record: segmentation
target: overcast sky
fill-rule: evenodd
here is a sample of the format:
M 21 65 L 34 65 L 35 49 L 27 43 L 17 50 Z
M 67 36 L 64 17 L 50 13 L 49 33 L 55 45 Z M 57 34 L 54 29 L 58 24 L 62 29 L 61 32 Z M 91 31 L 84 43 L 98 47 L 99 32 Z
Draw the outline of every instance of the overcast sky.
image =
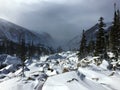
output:
M 120 1 L 118 0 L 0 0 L 0 18 L 1 18 L 5 19 L 22 26 L 32 30 L 41 32 L 42 31 L 50 33 L 54 38 L 59 39 L 64 39 L 66 40 L 75 36 L 79 34 L 81 30 L 89 28 L 98 22 L 99 17 L 102 16 L 104 17 L 106 23 L 112 21 L 113 17 L 113 6 L 114 2 L 118 2 L 117 3 L 118 8 L 120 8 Z

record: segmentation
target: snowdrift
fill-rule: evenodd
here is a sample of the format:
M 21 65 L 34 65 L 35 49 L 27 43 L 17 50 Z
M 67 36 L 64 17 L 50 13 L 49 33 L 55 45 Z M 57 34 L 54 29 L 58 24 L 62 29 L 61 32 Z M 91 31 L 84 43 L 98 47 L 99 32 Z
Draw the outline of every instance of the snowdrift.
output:
M 77 72 L 73 71 L 74 72 L 70 72 L 66 73 L 51 77 L 49 77 L 43 86 L 42 90 L 79 90 L 77 89 L 86 90 L 108 90 L 106 89 L 100 84 L 96 83 L 91 80 L 90 80 L 85 77 L 81 77 L 81 75 L 85 76 L 83 74 L 79 74 L 78 76 Z

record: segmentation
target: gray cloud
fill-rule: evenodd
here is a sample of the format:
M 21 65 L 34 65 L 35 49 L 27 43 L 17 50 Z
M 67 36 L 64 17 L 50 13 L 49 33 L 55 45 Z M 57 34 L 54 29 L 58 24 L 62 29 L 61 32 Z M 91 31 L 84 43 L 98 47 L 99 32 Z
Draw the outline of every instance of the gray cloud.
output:
M 18 0 L 11 0 L 15 3 L 13 6 L 13 3 L 8 3 L 6 7 L 5 6 L 1 6 L 1 8 L 5 8 L 1 10 L 0 13 L 2 17 L 7 19 L 20 25 L 30 29 L 36 31 L 40 32 L 43 31 L 50 33 L 53 37 L 60 40 L 64 39 L 67 40 L 75 36 L 80 33 L 82 29 L 86 29 L 95 24 L 98 20 L 100 16 L 103 16 L 105 18 L 105 22 L 109 22 L 112 21 L 113 15 L 113 3 L 116 2 L 117 2 L 118 6 L 118 9 L 120 5 L 119 0 L 35 0 L 34 2 L 31 0 L 29 1 L 32 1 L 28 3 L 29 0 L 28 1 L 26 0 L 26 2 L 23 0 L 20 2 L 15 2 Z M 6 2 L 9 0 L 5 0 Z

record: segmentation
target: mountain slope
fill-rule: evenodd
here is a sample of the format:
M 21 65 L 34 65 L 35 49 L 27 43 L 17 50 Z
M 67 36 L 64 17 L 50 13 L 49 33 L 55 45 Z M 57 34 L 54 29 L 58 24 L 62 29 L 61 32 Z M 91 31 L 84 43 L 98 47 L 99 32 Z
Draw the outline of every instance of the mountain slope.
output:
M 20 39 L 21 38 L 25 37 L 26 44 L 27 43 L 31 43 L 33 41 L 34 44 L 42 44 L 47 46 L 51 46 L 51 43 L 54 43 L 54 41 L 51 36 L 47 33 L 36 34 L 33 32 L 27 29 L 12 23 L 2 19 L 0 19 L 0 39 L 7 39 L 14 42 L 18 43 Z
M 79 49 L 80 42 L 81 38 L 81 35 L 78 35 L 72 39 L 68 42 L 67 43 L 65 46 L 67 49 L 73 49 L 71 50 L 76 49 L 74 50 L 78 49 Z M 94 26 L 89 29 L 85 31 L 85 35 L 86 35 L 87 42 L 89 42 L 91 39 L 96 40 L 96 36 L 98 29 L 98 24 L 95 24 Z M 104 27 L 106 33 L 108 33 L 109 32 L 112 25 L 111 21 L 110 23 L 106 23 L 106 27 Z
M 96 40 L 96 38 L 97 32 L 99 27 L 98 24 L 95 24 L 95 25 L 86 31 L 85 33 L 87 41 L 89 42 L 91 39 Z M 105 28 L 104 26 L 105 33 L 108 33 L 109 32 L 112 25 L 112 23 L 105 23 Z

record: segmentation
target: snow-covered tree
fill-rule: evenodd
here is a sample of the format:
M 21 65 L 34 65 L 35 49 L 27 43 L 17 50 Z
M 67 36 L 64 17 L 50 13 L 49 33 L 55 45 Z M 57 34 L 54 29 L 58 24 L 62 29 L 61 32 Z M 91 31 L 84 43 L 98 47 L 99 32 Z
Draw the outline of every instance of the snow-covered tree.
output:
M 100 17 L 99 22 L 99 28 L 97 34 L 96 40 L 95 51 L 95 55 L 103 54 L 104 53 L 106 49 L 105 42 L 105 37 L 104 28 L 103 28 L 105 25 L 103 21 L 104 20 L 103 17 Z
M 85 31 L 83 29 L 82 38 L 80 44 L 80 50 L 79 48 L 78 58 L 80 59 L 85 57 L 87 53 L 87 49 L 86 40 Z
M 91 40 L 89 41 L 87 49 L 89 54 L 92 55 L 93 55 L 95 48 L 95 43 L 91 37 Z
M 112 27 L 110 33 L 110 50 L 114 52 L 112 53 L 117 52 L 119 51 L 120 53 L 120 14 L 119 10 L 115 10 L 114 15 L 114 19 Z
M 26 39 L 22 38 L 21 45 L 20 50 L 21 48 L 20 52 L 21 50 L 20 55 L 20 56 L 22 63 L 22 76 L 24 77 L 25 76 L 24 71 L 25 63 L 24 63 L 26 59 L 26 51 L 25 40 Z

